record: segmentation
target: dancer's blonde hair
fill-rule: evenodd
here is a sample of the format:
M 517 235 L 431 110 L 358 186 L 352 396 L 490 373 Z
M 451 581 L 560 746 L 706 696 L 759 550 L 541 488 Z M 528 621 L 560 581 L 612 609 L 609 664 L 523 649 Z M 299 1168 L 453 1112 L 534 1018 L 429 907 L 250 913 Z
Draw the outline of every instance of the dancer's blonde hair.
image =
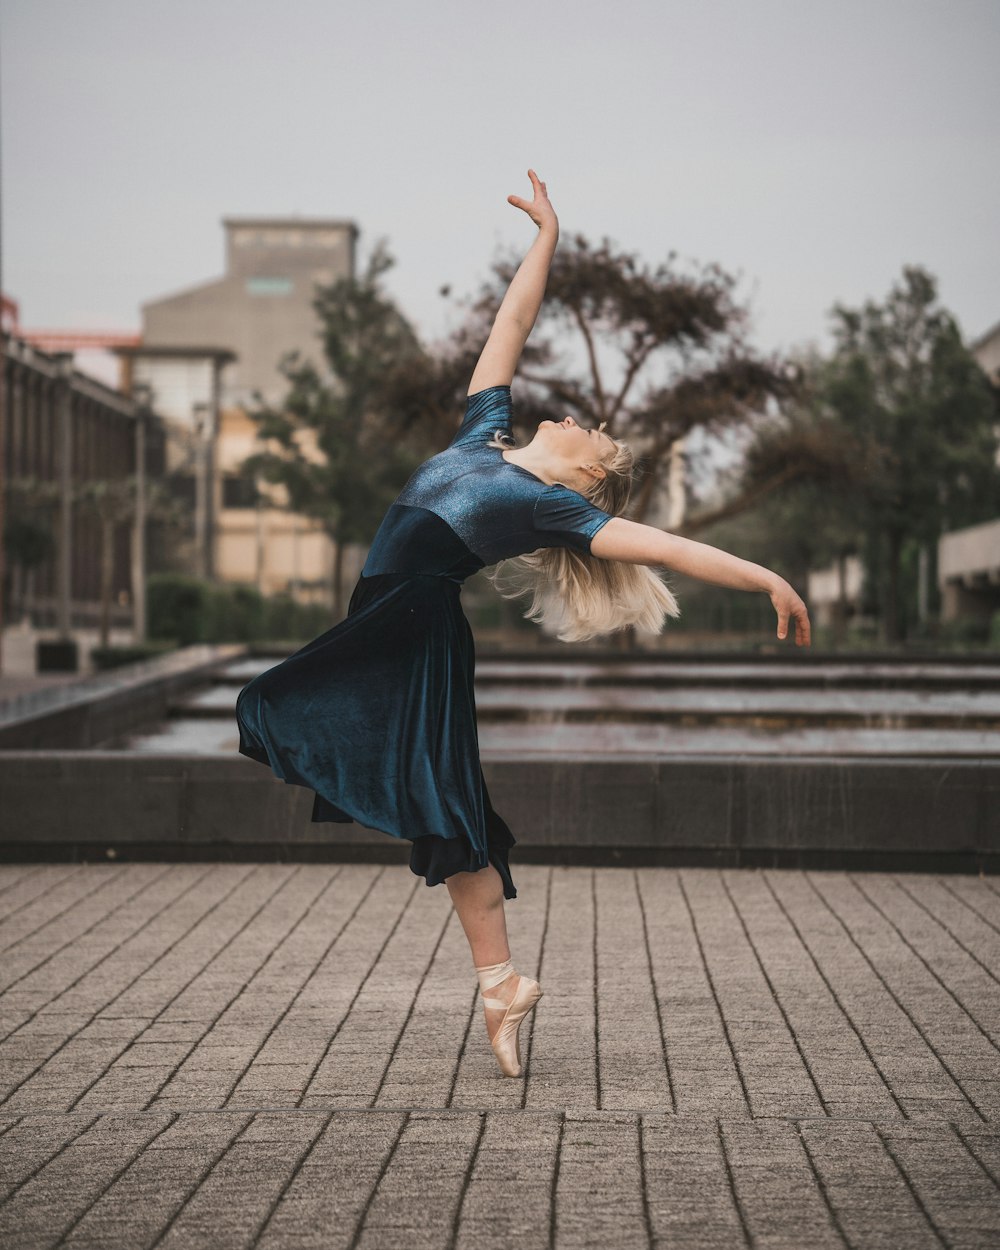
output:
M 677 600 L 661 578 L 648 566 L 598 558 L 569 548 L 546 548 L 499 562 L 489 576 L 499 593 L 506 598 L 532 596 L 524 615 L 563 641 L 580 641 L 616 632 L 634 626 L 641 633 L 660 634 L 667 618 L 681 615 Z M 604 511 L 617 516 L 625 511 L 630 497 L 635 461 L 631 447 L 618 441 L 614 455 L 602 464 L 606 474 L 578 492 Z M 510 436 L 498 430 L 489 444 L 502 450 L 512 447 Z

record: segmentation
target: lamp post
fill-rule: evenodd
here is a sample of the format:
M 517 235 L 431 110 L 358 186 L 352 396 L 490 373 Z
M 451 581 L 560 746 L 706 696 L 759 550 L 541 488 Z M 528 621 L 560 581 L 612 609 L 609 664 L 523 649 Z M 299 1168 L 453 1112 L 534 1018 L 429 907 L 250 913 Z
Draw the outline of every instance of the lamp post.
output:
M 36 662 L 38 671 L 78 671 L 79 661 L 77 640 L 71 634 L 72 617 L 71 606 L 73 562 L 72 522 L 73 500 L 72 424 L 73 410 L 73 353 L 54 353 L 57 366 L 56 396 L 57 416 L 55 452 L 59 478 L 60 511 L 59 516 L 59 536 L 56 551 L 57 638 L 39 640 L 36 647 Z
M 60 493 L 60 514 L 57 595 L 57 625 L 60 641 L 70 638 L 73 551 L 72 546 L 72 397 L 71 382 L 73 370 L 73 355 L 61 352 L 57 357 L 61 383 L 59 397 L 58 455 Z
M 195 432 L 195 567 L 196 575 L 202 578 L 209 577 L 208 543 L 209 539 L 208 511 L 209 501 L 208 458 L 206 452 L 206 428 L 210 411 L 208 403 L 200 402 L 193 405 Z
M 151 388 L 145 382 L 134 385 L 132 394 L 136 405 L 135 418 L 135 514 L 132 535 L 131 564 L 131 577 L 133 608 L 133 637 L 136 645 L 145 643 L 147 630 L 146 607 L 146 431 L 151 395 Z

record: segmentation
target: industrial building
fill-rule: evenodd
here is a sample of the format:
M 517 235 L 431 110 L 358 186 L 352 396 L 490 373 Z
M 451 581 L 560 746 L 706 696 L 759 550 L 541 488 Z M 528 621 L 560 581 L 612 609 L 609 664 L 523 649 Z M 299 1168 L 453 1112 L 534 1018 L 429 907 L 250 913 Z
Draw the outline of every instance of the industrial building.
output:
M 301 601 L 331 602 L 334 545 L 316 523 L 288 511 L 280 489 L 248 483 L 239 472 L 240 461 L 259 447 L 248 411 L 259 402 L 278 406 L 288 389 L 279 364 L 292 352 L 321 366 L 323 355 L 314 301 L 317 288 L 354 275 L 357 228 L 353 222 L 333 219 L 228 218 L 224 220 L 226 268 L 224 276 L 142 305 L 142 346 L 121 349 L 125 390 L 140 382 L 151 387 L 155 406 L 164 415 L 172 436 L 168 464 L 190 466 L 195 523 L 189 550 L 177 556 L 192 571 L 224 581 L 253 583 L 267 596 L 285 590 Z M 356 553 L 348 553 L 347 570 L 357 563 Z

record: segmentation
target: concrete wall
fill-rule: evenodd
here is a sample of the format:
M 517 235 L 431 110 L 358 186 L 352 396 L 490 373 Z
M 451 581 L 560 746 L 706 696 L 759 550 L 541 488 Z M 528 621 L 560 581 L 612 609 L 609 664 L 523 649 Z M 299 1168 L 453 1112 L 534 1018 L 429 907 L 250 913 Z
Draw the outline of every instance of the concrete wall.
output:
M 840 575 L 837 565 L 833 564 L 827 568 L 811 571 L 808 575 L 806 598 L 814 621 L 817 625 L 829 625 L 833 622 L 837 604 L 840 599 Z M 850 556 L 845 559 L 844 580 L 845 599 L 848 605 L 856 609 L 860 603 L 863 578 L 863 564 L 857 556 Z
M 938 548 L 938 574 L 942 595 L 942 619 L 952 620 L 965 616 L 988 616 L 1000 608 L 1000 519 L 942 535 Z
M 810 866 L 920 867 L 966 871 L 1000 867 L 1000 760 L 718 759 L 494 761 L 484 767 L 493 802 L 518 839 L 512 862 L 782 864 Z M 0 753 L 0 858 L 90 857 L 147 858 L 259 858 L 276 859 L 406 858 L 410 845 L 356 825 L 311 822 L 312 791 L 280 781 L 265 767 L 242 757 L 147 756 L 69 751 Z

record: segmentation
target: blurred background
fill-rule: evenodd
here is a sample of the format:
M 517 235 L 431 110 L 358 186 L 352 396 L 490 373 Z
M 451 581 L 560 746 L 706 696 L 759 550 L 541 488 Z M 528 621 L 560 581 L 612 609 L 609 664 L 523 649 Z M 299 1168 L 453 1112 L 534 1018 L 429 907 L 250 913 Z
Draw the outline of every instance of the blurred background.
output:
M 339 621 L 381 515 L 417 463 L 446 446 L 462 413 L 468 380 L 508 277 L 534 230 L 505 196 L 527 193 L 529 164 L 546 180 L 563 229 L 547 300 L 513 392 L 522 438 L 545 416 L 601 421 L 643 454 L 631 516 L 731 550 L 782 572 L 809 602 L 817 651 L 976 652 L 1000 650 L 1000 169 L 995 161 L 1000 11 L 992 0 L 760 3 L 639 2 L 481 5 L 177 0 L 168 6 L 111 1 L 7 0 L 0 12 L 2 180 L 2 671 L 8 687 L 130 662 L 193 643 L 275 644 L 279 655 Z M 778 651 L 769 599 L 670 577 L 684 612 L 660 638 L 619 637 L 625 650 Z M 478 575 L 465 590 L 466 608 L 486 652 L 558 648 Z

